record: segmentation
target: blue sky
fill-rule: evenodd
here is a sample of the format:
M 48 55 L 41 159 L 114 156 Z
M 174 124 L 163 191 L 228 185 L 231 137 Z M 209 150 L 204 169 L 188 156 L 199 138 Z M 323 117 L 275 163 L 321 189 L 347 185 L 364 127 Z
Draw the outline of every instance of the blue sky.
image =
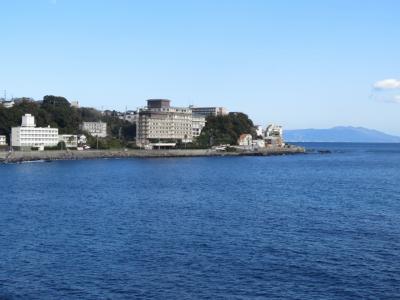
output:
M 324 128 L 340 125 L 364 126 L 400 135 L 400 38 L 400 1 L 339 0 L 309 1 L 305 0 L 219 1 L 154 1 L 25 0 L 0 0 L 0 90 L 7 89 L 9 96 L 30 96 L 40 100 L 46 94 L 62 95 L 71 100 L 79 100 L 81 105 L 107 109 L 134 109 L 145 104 L 147 98 L 169 98 L 175 106 L 196 105 L 209 105 L 226 106 L 230 111 L 245 111 L 257 124 L 278 123 L 288 128 Z

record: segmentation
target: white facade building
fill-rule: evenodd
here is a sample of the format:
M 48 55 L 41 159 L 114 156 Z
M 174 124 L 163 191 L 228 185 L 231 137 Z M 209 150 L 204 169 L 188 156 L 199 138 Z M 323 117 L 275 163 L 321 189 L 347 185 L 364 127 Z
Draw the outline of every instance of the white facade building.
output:
M 206 123 L 206 119 L 204 116 L 200 115 L 192 114 L 192 126 L 193 138 L 194 138 L 198 137 L 201 133 L 202 129 L 205 127 Z
M 45 147 L 52 147 L 57 145 L 59 141 L 58 132 L 57 128 L 44 127 L 46 128 L 36 127 L 34 116 L 29 114 L 25 114 L 22 118 L 22 127 L 13 127 L 11 131 L 11 147 L 19 147 L 26 148 L 37 147 L 42 150 Z
M 252 141 L 253 143 L 252 136 L 251 134 L 250 134 L 241 134 L 237 142 L 239 146 L 252 146 Z
M 78 144 L 78 139 L 77 135 L 63 134 L 65 135 L 59 135 L 59 142 L 64 142 L 66 147 L 69 148 L 77 148 Z
M 269 125 L 268 125 L 265 131 L 264 138 L 266 146 L 269 146 L 282 147 L 285 145 L 283 139 L 283 130 L 282 126 L 274 125 L 275 124 L 271 124 Z
M 71 107 L 79 108 L 80 107 L 79 102 L 80 101 L 71 101 L 70 103 Z
M 12 108 L 14 106 L 15 102 L 12 100 L 5 100 L 0 103 L 4 106 L 2 107 L 8 108 Z
M 107 136 L 107 123 L 103 122 L 83 122 L 82 126 L 82 130 L 87 132 L 93 136 L 97 137 L 104 138 Z
M 262 125 L 255 125 L 255 128 L 257 137 L 261 136 L 262 137 L 264 133 L 264 131 Z
M 6 136 L 4 135 L 0 135 L 0 146 L 6 146 L 7 144 L 6 140 Z
M 193 114 L 200 115 L 205 116 L 203 117 L 212 116 L 220 116 L 227 115 L 229 112 L 226 108 L 222 107 L 198 107 L 190 106 L 189 108 L 192 110 Z

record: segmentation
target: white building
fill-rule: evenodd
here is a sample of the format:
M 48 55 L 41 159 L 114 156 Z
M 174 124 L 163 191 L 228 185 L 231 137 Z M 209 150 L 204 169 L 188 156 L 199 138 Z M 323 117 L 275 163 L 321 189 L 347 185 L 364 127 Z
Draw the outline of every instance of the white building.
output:
M 252 135 L 250 134 L 241 134 L 237 142 L 239 146 L 252 146 Z
M 64 142 L 64 143 L 67 148 L 77 148 L 78 144 L 78 139 L 77 135 L 63 134 L 64 135 L 59 135 L 59 142 Z
M 14 106 L 15 102 L 12 100 L 5 100 L 0 103 L 4 106 L 2 107 L 8 108 L 12 108 Z
M 81 126 L 82 130 L 87 132 L 93 136 L 97 137 L 104 138 L 107 136 L 107 123 L 103 122 L 83 122 L 83 124 Z
M 210 116 L 220 116 L 227 115 L 229 112 L 226 108 L 222 107 L 198 107 L 190 106 L 189 108 L 192 110 L 193 114 L 197 115 L 201 115 L 205 117 Z
M 80 101 L 71 101 L 70 103 L 71 107 L 79 108 L 80 107 L 79 102 Z
M 205 126 L 206 122 L 206 120 L 205 116 L 200 115 L 192 114 L 192 126 L 193 138 L 195 138 L 199 136 L 202 130 Z
M 126 111 L 125 113 L 121 113 L 118 117 L 119 117 L 119 119 L 127 121 L 131 123 L 135 124 L 137 120 L 137 112 L 135 111 Z
M 255 128 L 257 137 L 260 137 L 258 136 L 262 137 L 264 133 L 264 131 L 262 125 L 255 125 Z
M 0 135 L 0 146 L 6 146 L 7 144 L 6 140 L 6 136 L 4 135 Z
M 264 134 L 264 138 L 266 146 L 275 146 L 280 147 L 284 146 L 283 135 L 283 130 L 282 126 L 280 126 L 273 124 L 271 124 L 267 126 L 267 127 Z
M 56 128 L 45 127 L 45 128 L 40 127 L 36 127 L 34 115 L 26 114 L 22 118 L 22 123 L 21 127 L 13 127 L 11 131 L 11 147 L 19 147 L 26 148 L 37 147 L 42 150 L 46 147 L 52 147 L 57 145 L 59 141 L 58 134 L 58 129 Z
M 146 145 L 172 147 L 179 141 L 187 143 L 193 141 L 192 114 L 191 108 L 186 108 L 170 107 L 170 100 L 160 99 L 149 99 L 147 107 L 138 110 L 136 125 L 137 134 L 136 137 L 136 144 L 141 147 Z
M 265 148 L 265 141 L 262 139 L 256 139 L 258 140 L 253 140 L 252 144 L 253 148 L 257 150 L 263 148 Z

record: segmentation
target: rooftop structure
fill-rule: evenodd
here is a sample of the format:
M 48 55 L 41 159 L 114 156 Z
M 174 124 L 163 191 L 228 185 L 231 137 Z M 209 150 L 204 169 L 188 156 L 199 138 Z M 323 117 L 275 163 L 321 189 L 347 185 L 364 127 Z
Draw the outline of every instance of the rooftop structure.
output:
M 147 100 L 147 106 L 149 109 L 156 108 L 168 108 L 170 107 L 170 103 L 171 101 L 167 99 L 151 99 Z

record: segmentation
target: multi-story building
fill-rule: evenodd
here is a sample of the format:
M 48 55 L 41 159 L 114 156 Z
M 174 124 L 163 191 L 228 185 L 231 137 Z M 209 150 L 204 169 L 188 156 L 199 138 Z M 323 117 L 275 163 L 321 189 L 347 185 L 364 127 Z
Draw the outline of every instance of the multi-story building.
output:
M 58 132 L 58 128 L 42 127 L 36 127 L 34 115 L 33 117 L 31 114 L 25 114 L 22 118 L 22 122 L 21 127 L 13 127 L 11 130 L 11 146 L 14 147 L 27 148 L 36 147 L 42 150 L 46 147 L 52 147 L 57 145 L 59 141 Z
M 138 146 L 144 146 L 148 145 L 152 146 L 156 146 L 174 147 L 178 141 L 180 141 L 185 143 L 193 141 L 192 114 L 192 110 L 189 108 L 170 107 L 170 100 L 162 99 L 151 99 L 147 101 L 147 107 L 138 110 L 136 122 L 136 131 L 137 129 L 136 141 Z
M 65 134 L 61 135 L 59 135 L 59 142 L 64 142 L 66 148 L 77 148 L 78 144 L 78 139 L 77 135 Z
M 6 140 L 6 136 L 4 135 L 0 135 L 0 146 L 6 146 L 7 144 Z
M 203 117 L 214 116 L 220 116 L 227 115 L 229 112 L 226 108 L 222 107 L 198 107 L 190 106 L 189 108 L 192 110 L 193 114 L 200 115 L 205 116 Z
M 192 130 L 193 138 L 197 138 L 200 134 L 202 130 L 205 126 L 206 122 L 206 120 L 205 116 L 202 115 L 192 114 Z
M 107 123 L 103 122 L 83 122 L 82 126 L 81 124 L 81 129 L 84 131 L 88 132 L 91 135 L 97 137 L 103 138 L 107 136 Z
M 264 134 L 264 138 L 266 146 L 276 146 L 281 147 L 285 145 L 283 139 L 283 130 L 282 126 L 274 125 L 275 124 L 271 124 L 267 126 L 267 127 Z

